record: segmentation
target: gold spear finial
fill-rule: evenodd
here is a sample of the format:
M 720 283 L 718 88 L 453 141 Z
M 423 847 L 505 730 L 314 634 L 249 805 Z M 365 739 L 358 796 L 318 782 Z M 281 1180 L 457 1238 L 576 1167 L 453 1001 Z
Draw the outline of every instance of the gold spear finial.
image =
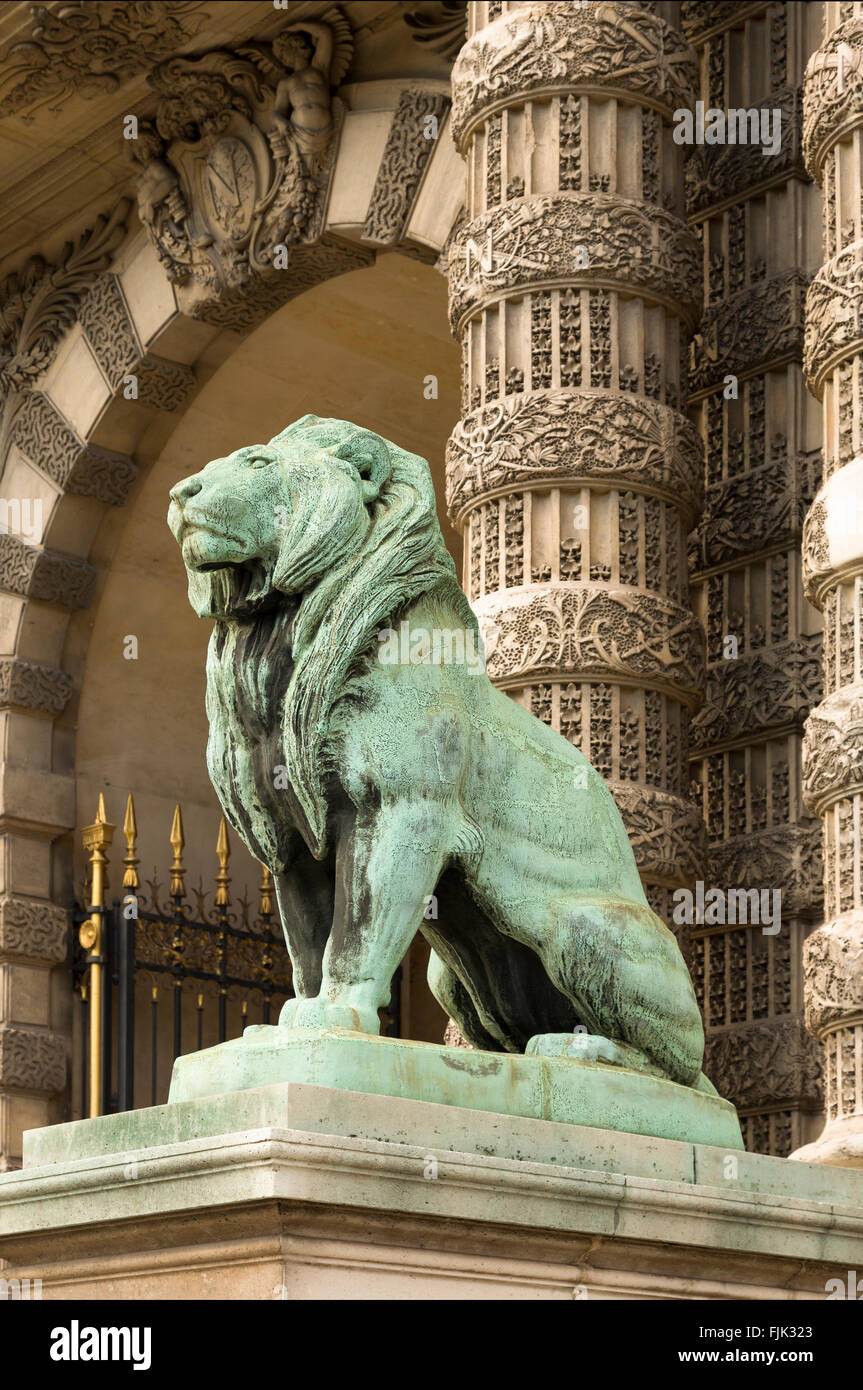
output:
M 130 893 L 136 893 L 140 885 L 137 870 L 138 860 L 135 856 L 137 829 L 133 799 L 131 793 L 127 800 L 123 829 L 126 842 L 126 853 L 123 860 L 125 868 L 122 887 Z
M 220 866 L 216 878 L 217 889 L 215 899 L 215 907 L 220 908 L 227 907 L 230 903 L 230 895 L 228 887 L 231 880 L 227 867 L 231 851 L 228 836 L 226 820 L 223 815 L 220 824 L 217 842 L 217 854 Z
M 104 961 L 102 957 L 103 942 L 102 913 L 107 885 L 107 850 L 111 845 L 115 827 L 107 821 L 103 796 L 100 792 L 95 822 L 82 831 L 83 846 L 88 855 L 91 875 L 90 892 L 92 915 L 82 923 L 79 932 L 80 945 L 88 954 L 89 1030 L 88 1109 L 91 1118 L 100 1115 L 102 1098 L 102 994 Z
M 107 821 L 103 794 L 100 793 L 95 821 L 91 826 L 85 827 L 82 833 L 83 847 L 89 851 L 105 851 L 111 844 L 115 827 Z
M 182 860 L 182 852 L 185 844 L 181 808 L 178 803 L 175 808 L 169 840 L 174 856 L 170 869 L 171 876 L 170 889 L 170 896 L 182 898 L 185 894 L 184 879 L 185 871 Z
M 259 887 L 260 899 L 260 915 L 263 917 L 268 917 L 273 914 L 272 891 L 272 877 L 270 871 L 265 865 L 261 865 L 262 875 Z
M 111 846 L 115 827 L 107 821 L 103 795 L 100 792 L 95 822 L 82 831 L 82 842 L 88 858 L 90 896 L 93 903 L 101 907 L 103 900 L 103 895 L 108 886 L 106 850 Z

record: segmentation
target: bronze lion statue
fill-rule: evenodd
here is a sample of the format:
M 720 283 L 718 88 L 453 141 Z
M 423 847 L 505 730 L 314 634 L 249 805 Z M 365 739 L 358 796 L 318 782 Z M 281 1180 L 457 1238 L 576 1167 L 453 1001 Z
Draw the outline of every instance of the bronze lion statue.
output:
M 469 1042 L 482 1049 L 564 1055 L 626 1066 L 712 1092 L 701 1071 L 705 1036 L 694 990 L 674 936 L 648 906 L 620 815 L 606 786 L 578 749 L 492 686 L 482 665 L 479 632 L 438 525 L 432 479 L 426 461 L 349 422 L 306 415 L 269 441 L 214 460 L 172 489 L 169 521 L 187 567 L 189 599 L 198 615 L 215 620 L 207 661 L 208 769 L 226 815 L 251 852 L 271 869 L 297 992 L 279 1018 L 284 1027 L 338 1026 L 376 1034 L 394 973 L 418 930 L 431 942 L 430 988 Z

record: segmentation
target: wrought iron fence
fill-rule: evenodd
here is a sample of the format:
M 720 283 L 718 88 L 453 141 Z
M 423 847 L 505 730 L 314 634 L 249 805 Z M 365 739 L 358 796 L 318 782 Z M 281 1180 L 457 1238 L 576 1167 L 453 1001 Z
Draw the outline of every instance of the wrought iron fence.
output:
M 95 822 L 82 832 L 88 859 L 86 906 L 76 909 L 72 972 L 80 1009 L 80 1077 L 82 1112 L 91 1116 L 135 1108 L 136 1103 L 156 1105 L 167 1100 L 164 1062 L 209 1044 L 238 1036 L 249 1023 L 276 1023 L 282 1004 L 293 995 L 290 964 L 275 907 L 271 874 L 263 865 L 255 908 L 245 895 L 232 902 L 228 866 L 231 851 L 226 822 L 221 819 L 216 848 L 218 867 L 212 896 L 202 886 L 186 890 L 183 857 L 185 843 L 181 807 L 176 806 L 169 839 L 173 853 L 167 897 L 156 877 L 141 885 L 136 854 L 137 831 L 133 799 L 128 797 L 123 829 L 126 842 L 121 898 L 105 903 L 108 857 L 115 827 L 107 821 L 102 795 Z M 401 968 L 393 979 L 390 1004 L 382 1013 L 382 1033 L 399 1036 Z

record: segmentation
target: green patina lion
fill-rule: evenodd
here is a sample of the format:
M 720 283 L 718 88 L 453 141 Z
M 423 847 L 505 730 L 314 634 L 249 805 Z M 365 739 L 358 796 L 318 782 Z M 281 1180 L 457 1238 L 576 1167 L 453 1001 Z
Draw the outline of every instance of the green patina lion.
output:
M 704 1037 L 694 991 L 675 939 L 647 904 L 624 827 L 607 787 L 578 750 L 492 686 L 483 669 L 476 620 L 460 587 L 437 522 L 433 486 L 427 462 L 346 421 L 305 416 L 270 441 L 213 461 L 173 489 L 169 520 L 187 566 L 190 601 L 198 615 L 215 619 L 207 663 L 208 769 L 226 814 L 249 849 L 272 870 L 297 993 L 279 1019 L 285 1026 L 342 1026 L 376 1034 L 392 976 L 418 929 L 431 943 L 430 987 L 470 1042 L 481 1048 L 567 1055 L 624 1065 L 712 1091 L 701 1071 Z M 434 895 L 437 918 L 425 911 Z

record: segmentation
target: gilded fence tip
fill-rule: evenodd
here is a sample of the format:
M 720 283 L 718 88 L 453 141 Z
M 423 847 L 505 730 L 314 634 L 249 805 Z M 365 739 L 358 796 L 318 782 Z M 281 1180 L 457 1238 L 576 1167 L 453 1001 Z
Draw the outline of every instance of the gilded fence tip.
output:
M 227 867 L 231 851 L 228 836 L 226 819 L 223 815 L 220 822 L 217 843 L 217 854 L 219 861 L 219 870 L 216 876 L 216 888 L 215 904 L 217 908 L 227 907 L 230 903 L 230 895 L 228 886 L 231 880 Z
M 107 821 L 103 794 L 99 794 L 97 813 L 93 824 L 84 828 L 82 832 L 83 847 L 94 856 L 98 852 L 102 852 L 110 846 L 112 842 L 115 826 Z
M 130 793 L 127 800 L 123 829 L 126 842 L 126 853 L 123 860 L 124 866 L 124 874 L 122 883 L 123 889 L 136 893 L 140 885 L 137 867 L 139 860 L 135 856 L 137 829 L 133 798 Z
M 270 917 L 273 913 L 272 891 L 273 885 L 271 872 L 265 865 L 261 865 L 262 876 L 259 887 L 260 899 L 260 915 L 265 918 Z
M 177 803 L 174 813 L 169 840 L 173 853 L 173 859 L 170 869 L 171 878 L 170 885 L 170 896 L 181 899 L 185 894 L 184 878 L 185 874 L 182 858 L 182 852 L 185 844 L 181 808 Z

